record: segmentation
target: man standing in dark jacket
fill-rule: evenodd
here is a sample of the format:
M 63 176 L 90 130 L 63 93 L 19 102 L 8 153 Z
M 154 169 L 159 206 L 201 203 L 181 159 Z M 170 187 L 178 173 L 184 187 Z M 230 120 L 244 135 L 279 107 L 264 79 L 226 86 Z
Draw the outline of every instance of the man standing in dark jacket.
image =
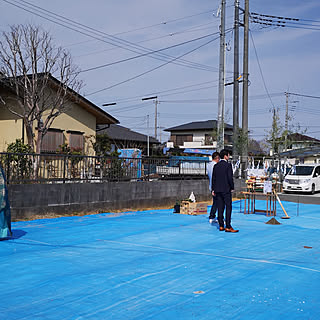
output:
M 231 164 L 228 162 L 230 154 L 227 150 L 223 149 L 220 154 L 221 161 L 215 165 L 213 169 L 212 184 L 212 194 L 216 196 L 217 199 L 219 228 L 220 231 L 231 232 L 236 232 L 240 231 L 232 228 L 231 224 L 232 202 L 232 196 L 231 192 L 234 190 L 233 173 Z M 226 211 L 225 216 L 225 220 L 226 224 L 224 228 L 224 219 L 223 214 L 225 209 Z

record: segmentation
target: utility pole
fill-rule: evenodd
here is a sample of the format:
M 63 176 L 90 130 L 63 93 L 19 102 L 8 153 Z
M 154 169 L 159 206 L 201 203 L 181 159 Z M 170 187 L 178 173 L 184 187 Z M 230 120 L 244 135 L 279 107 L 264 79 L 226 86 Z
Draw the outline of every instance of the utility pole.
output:
M 161 135 L 161 131 L 160 120 L 160 113 L 158 113 L 158 122 L 159 126 L 158 124 L 159 132 L 159 140 L 161 144 L 161 137 L 162 139 Z
M 237 141 L 239 133 L 239 81 L 238 83 L 239 77 L 239 0 L 235 0 L 234 24 L 234 65 L 233 88 L 233 160 L 238 156 L 239 149 L 238 151 Z
M 155 133 L 155 139 L 157 139 L 157 135 L 158 121 L 157 122 L 158 118 L 158 113 L 157 109 L 158 103 L 157 97 L 154 101 L 155 107 L 155 129 L 154 127 Z
M 155 139 L 157 139 L 157 118 L 158 116 L 157 107 L 159 103 L 158 98 L 157 100 L 157 96 L 154 96 L 150 97 L 142 98 L 142 101 L 150 100 L 154 100 L 155 108 L 155 125 L 154 130 L 155 134 L 154 135 Z
M 220 39 L 220 46 L 219 69 L 219 83 L 218 106 L 218 113 L 217 134 L 217 150 L 220 151 L 224 148 L 224 112 L 225 78 L 225 8 L 226 0 L 221 0 L 221 10 Z
M 285 92 L 286 98 L 286 106 L 285 123 L 285 151 L 287 151 L 288 143 L 288 121 L 289 117 L 288 112 L 289 94 L 288 92 Z
M 276 110 L 277 109 L 273 108 L 273 121 L 272 125 L 273 129 L 271 130 L 273 130 L 272 139 L 272 167 L 276 166 L 275 165 L 275 155 L 276 143 L 275 139 L 276 141 L 276 135 L 275 137 L 276 133 L 275 131 L 276 123 Z
M 242 150 L 242 163 L 243 161 L 245 166 L 244 170 L 246 169 L 248 160 L 248 81 L 248 66 L 249 44 L 249 0 L 245 0 L 244 23 L 244 42 L 243 65 L 243 92 L 242 115 L 242 132 L 244 136 L 244 144 Z
M 150 151 L 150 145 L 149 130 L 149 115 L 147 115 L 147 154 L 148 158 L 150 153 L 149 149 Z

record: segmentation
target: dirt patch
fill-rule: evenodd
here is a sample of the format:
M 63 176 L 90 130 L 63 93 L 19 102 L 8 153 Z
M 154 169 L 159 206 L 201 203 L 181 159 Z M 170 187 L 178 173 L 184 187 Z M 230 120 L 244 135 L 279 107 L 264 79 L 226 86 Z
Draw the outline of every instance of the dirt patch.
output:
M 13 222 L 25 221 L 29 221 L 41 219 L 52 219 L 69 216 L 81 216 L 97 214 L 106 213 L 111 213 L 110 217 L 115 216 L 119 216 L 121 212 L 122 213 L 129 212 L 134 212 L 151 210 L 172 209 L 173 209 L 173 206 L 169 206 L 168 205 L 164 206 L 160 206 L 146 207 L 133 209 L 131 208 L 126 208 L 115 210 L 105 209 L 107 210 L 99 210 L 91 212 L 74 212 L 70 213 L 62 214 L 49 213 L 41 215 L 33 215 L 29 217 L 17 219 L 12 219 Z M 206 203 L 204 204 L 211 205 L 212 201 L 201 201 L 201 203 Z

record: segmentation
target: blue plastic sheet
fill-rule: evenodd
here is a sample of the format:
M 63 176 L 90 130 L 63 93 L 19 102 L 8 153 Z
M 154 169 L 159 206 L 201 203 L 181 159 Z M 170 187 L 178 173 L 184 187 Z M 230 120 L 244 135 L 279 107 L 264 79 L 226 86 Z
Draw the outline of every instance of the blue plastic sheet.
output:
M 0 241 L 1 270 L 0 319 L 156 319 L 320 319 L 320 262 L 320 219 L 318 206 L 283 202 L 291 219 L 286 221 L 276 217 L 282 225 L 269 225 L 264 223 L 271 218 L 261 215 L 245 215 L 240 212 L 240 202 L 234 203 L 233 226 L 240 229 L 240 233 L 232 234 L 218 231 L 217 227 L 209 224 L 207 215 L 197 216 L 173 214 L 173 210 L 155 210 L 139 212 L 110 213 L 78 217 L 66 217 L 13 223 L 13 240 Z

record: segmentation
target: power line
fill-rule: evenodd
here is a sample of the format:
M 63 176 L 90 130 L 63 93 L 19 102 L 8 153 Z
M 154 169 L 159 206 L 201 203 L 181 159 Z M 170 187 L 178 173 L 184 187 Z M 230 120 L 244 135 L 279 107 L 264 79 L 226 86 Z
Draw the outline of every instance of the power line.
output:
M 319 23 L 320 21 L 316 20 L 312 20 L 304 19 L 294 18 L 279 16 L 269 15 L 252 12 L 250 14 L 251 21 L 254 23 L 263 25 L 268 26 L 285 27 L 303 29 L 320 31 L 320 25 L 314 24 L 312 23 L 310 24 L 300 22 L 302 21 Z
M 320 99 L 320 96 L 316 96 L 310 95 L 300 94 L 296 93 L 288 92 L 289 95 L 291 95 L 303 97 L 318 99 Z
M 214 35 L 218 34 L 220 32 L 215 32 L 217 33 L 212 33 L 204 36 L 193 39 L 180 43 L 167 47 L 156 50 L 149 52 L 141 54 L 131 57 L 113 62 L 101 65 L 86 69 L 80 71 L 80 73 L 82 73 L 95 70 L 98 69 L 103 68 L 117 64 L 124 62 L 125 62 L 138 58 L 146 56 L 151 54 L 160 52 L 166 50 L 170 49 L 196 41 L 201 40 Z
M 210 27 L 200 28 L 196 28 L 195 26 L 181 31 L 171 32 L 171 33 L 156 37 L 147 39 L 140 41 L 137 42 L 137 44 L 148 42 L 156 40 L 183 34 L 185 33 L 196 32 L 204 30 L 211 29 L 214 22 L 209 22 L 211 23 L 207 23 L 199 25 L 197 26 L 206 25 L 211 25 Z M 114 48 L 109 48 L 105 49 L 75 56 L 77 58 L 81 57 L 88 56 L 105 52 L 110 51 L 116 49 Z M 83 43 L 90 41 L 95 41 L 93 40 L 90 40 L 82 42 Z
M 250 15 L 265 17 L 267 18 L 267 17 L 280 20 L 291 21 L 306 21 L 320 23 L 320 20 L 303 19 L 299 18 L 295 18 L 280 16 L 269 15 L 257 13 L 255 12 L 250 12 Z
M 148 107 L 152 105 L 154 103 L 152 102 L 148 103 L 142 103 L 136 104 L 129 106 L 125 106 L 127 107 L 120 108 L 112 112 L 112 114 L 122 113 L 124 112 L 140 109 Z
M 2 0 L 5 2 L 47 20 L 64 27 L 79 33 L 90 37 L 95 39 L 112 45 L 135 53 L 139 53 L 149 51 L 153 51 L 142 46 L 133 43 L 111 35 L 80 23 L 53 12 L 45 9 L 23 0 L 19 0 L 22 4 L 26 5 L 30 7 L 22 7 L 21 4 L 13 3 L 7 0 Z M 150 57 L 160 60 L 159 56 L 170 58 L 173 57 L 160 53 Z M 183 63 L 194 64 L 193 62 L 187 61 Z M 39 11 L 42 14 L 40 14 L 31 10 Z M 51 17 L 47 17 L 49 13 Z M 179 61 L 174 63 L 179 64 Z M 108 41 L 104 39 L 107 37 Z M 62 23 L 57 21 L 62 21 Z M 32 9 L 28 8 L 31 7 Z M 42 15 L 45 14 L 46 16 Z
M 202 12 L 195 14 L 178 18 L 166 21 L 159 23 L 154 24 L 152 25 L 141 27 L 134 29 L 118 33 L 116 34 L 118 35 L 125 34 L 129 33 L 146 29 L 151 28 L 162 25 L 165 25 L 170 23 L 179 21 L 183 20 L 197 16 L 202 15 L 209 13 L 212 13 L 213 9 L 210 9 L 212 10 Z
M 112 35 L 115 36 L 130 33 L 141 30 L 146 29 L 147 29 L 162 25 L 166 25 L 172 22 L 180 21 L 181 20 L 188 19 L 188 18 L 212 12 L 213 11 L 206 11 L 201 13 L 187 16 L 175 19 L 162 22 L 147 26 L 139 27 L 140 28 L 132 29 L 127 31 L 119 32 Z M 77 42 L 79 43 L 70 44 L 69 46 L 77 45 L 89 42 L 95 40 L 85 40 L 87 41 Z
M 162 100 L 159 102 L 164 103 L 210 103 L 215 102 L 218 100 L 216 99 L 205 99 L 189 100 L 185 99 L 187 100 Z M 254 96 L 249 96 L 249 100 L 262 99 L 268 98 L 268 96 L 266 95 L 256 95 Z M 278 96 L 282 96 L 284 94 L 282 93 L 272 93 L 269 95 L 274 97 Z M 227 101 L 232 101 L 232 98 L 228 98 L 224 100 Z
M 213 81 L 208 81 L 200 83 L 189 85 L 184 86 L 165 90 L 152 92 L 150 93 L 146 93 L 127 98 L 117 99 L 109 99 L 118 103 L 121 102 L 128 102 L 133 101 L 138 99 L 140 100 L 142 96 L 149 96 L 158 95 L 165 96 L 174 95 L 182 93 L 186 93 L 195 91 L 208 89 L 217 86 L 208 86 L 200 88 L 197 88 L 189 90 L 185 90 L 184 91 L 183 89 L 204 85 L 206 84 L 218 82 L 218 80 L 211 80 Z M 168 93 L 166 92 L 178 91 L 178 90 L 183 90 L 179 92 Z
M 207 42 L 177 57 L 172 60 L 169 61 L 154 68 L 148 70 L 135 76 L 122 81 L 102 89 L 97 90 L 86 95 L 86 96 L 93 95 L 98 93 L 115 87 L 128 82 L 136 79 L 144 75 L 154 71 L 170 63 L 197 50 L 205 46 L 218 39 L 219 38 L 214 38 Z
M 251 30 L 250 32 L 251 40 L 252 42 L 255 54 L 259 69 L 260 73 L 263 83 L 265 90 L 271 103 L 273 107 L 274 110 L 275 108 L 275 107 L 271 97 L 267 88 L 266 84 L 262 70 L 258 56 L 256 48 L 253 37 Z
M 259 22 L 255 20 L 252 20 L 253 23 L 269 26 L 281 27 L 292 28 L 307 30 L 309 30 L 320 31 L 320 28 L 314 28 L 304 27 L 289 25 L 282 25 L 278 24 L 266 23 Z
M 208 23 L 207 23 L 191 27 L 192 28 L 183 29 L 185 30 L 175 32 L 167 33 L 167 34 L 152 38 L 142 40 L 137 42 L 138 44 L 152 41 L 168 37 L 171 37 L 176 35 L 183 34 L 188 32 L 199 31 L 211 28 L 213 23 L 214 22 L 210 22 Z M 112 50 L 114 50 L 114 48 L 109 48 L 97 51 L 95 51 L 90 53 L 82 54 L 74 57 L 81 57 L 88 56 L 105 52 Z M 202 26 L 204 25 L 212 25 L 209 27 L 197 29 L 197 27 Z M 81 43 L 85 43 L 89 41 L 95 41 L 93 40 L 89 40 Z M 118 34 L 114 34 L 112 35 L 116 35 Z

